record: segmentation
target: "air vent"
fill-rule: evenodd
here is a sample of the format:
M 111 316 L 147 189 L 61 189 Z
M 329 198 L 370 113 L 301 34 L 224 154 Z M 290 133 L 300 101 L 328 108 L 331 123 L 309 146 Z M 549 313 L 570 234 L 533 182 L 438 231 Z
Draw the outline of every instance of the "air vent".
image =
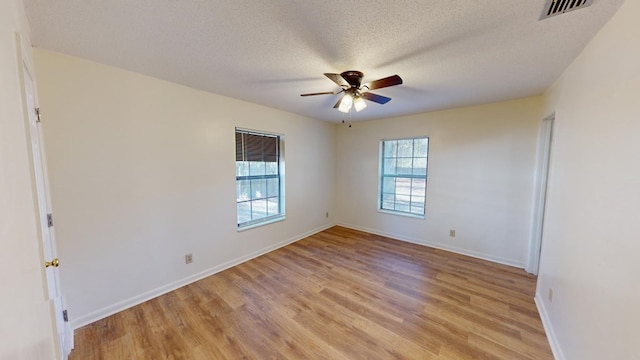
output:
M 540 20 L 549 18 L 558 15 L 571 11 L 581 9 L 590 6 L 594 0 L 547 0 L 544 10 Z

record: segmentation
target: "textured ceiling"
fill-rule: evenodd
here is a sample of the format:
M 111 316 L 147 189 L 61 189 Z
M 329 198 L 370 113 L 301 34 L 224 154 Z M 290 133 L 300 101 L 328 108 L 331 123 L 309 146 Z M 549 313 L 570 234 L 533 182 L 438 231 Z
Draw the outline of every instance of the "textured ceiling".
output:
M 396 74 L 404 79 L 403 85 L 373 91 L 394 99 L 385 105 L 368 102 L 368 108 L 352 115 L 353 121 L 382 118 L 498 101 L 540 94 L 551 85 L 618 8 L 624 0 L 594 0 L 591 7 L 539 21 L 546 0 L 417 0 L 411 1 L 257 0 L 24 0 L 31 26 L 33 43 L 37 47 L 80 57 L 208 91 L 323 120 L 337 122 L 346 117 L 332 107 L 340 95 L 300 97 L 301 93 L 339 90 L 337 86 L 321 74 L 352 69 L 364 71 L 364 82 Z

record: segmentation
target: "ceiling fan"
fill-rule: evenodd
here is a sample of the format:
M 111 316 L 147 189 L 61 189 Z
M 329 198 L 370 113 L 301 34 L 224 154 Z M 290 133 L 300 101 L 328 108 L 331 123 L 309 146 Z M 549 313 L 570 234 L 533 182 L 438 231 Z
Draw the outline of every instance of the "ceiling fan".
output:
M 361 83 L 363 76 L 362 72 L 354 70 L 349 70 L 339 74 L 331 73 L 325 73 L 323 74 L 343 89 L 339 90 L 326 92 L 300 94 L 304 96 L 327 95 L 331 94 L 336 95 L 344 92 L 344 96 L 340 98 L 333 107 L 344 113 L 348 113 L 353 105 L 357 113 L 365 108 L 366 104 L 364 100 L 372 101 L 381 104 L 385 104 L 391 100 L 391 98 L 368 92 L 372 90 L 403 84 L 403 81 L 400 76 L 395 75 L 376 80 L 365 84 Z

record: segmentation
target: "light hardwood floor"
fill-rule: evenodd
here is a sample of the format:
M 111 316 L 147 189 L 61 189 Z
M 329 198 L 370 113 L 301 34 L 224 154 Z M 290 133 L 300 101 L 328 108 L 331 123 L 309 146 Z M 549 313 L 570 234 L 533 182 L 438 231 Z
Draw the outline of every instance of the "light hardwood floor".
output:
M 452 359 L 553 359 L 533 298 L 536 279 L 521 270 L 448 252 L 403 242 L 340 227 L 327 230 L 104 319 L 77 330 L 75 348 L 71 355 L 71 360 L 108 359 Z

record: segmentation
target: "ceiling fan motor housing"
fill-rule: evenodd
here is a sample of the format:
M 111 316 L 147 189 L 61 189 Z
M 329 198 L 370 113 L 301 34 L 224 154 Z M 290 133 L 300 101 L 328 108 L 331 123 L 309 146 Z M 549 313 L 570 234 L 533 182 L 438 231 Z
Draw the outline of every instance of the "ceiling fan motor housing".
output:
M 342 72 L 340 75 L 349 83 L 351 87 L 360 88 L 361 82 L 363 77 L 363 73 L 359 71 L 351 70 L 347 70 L 349 71 Z

